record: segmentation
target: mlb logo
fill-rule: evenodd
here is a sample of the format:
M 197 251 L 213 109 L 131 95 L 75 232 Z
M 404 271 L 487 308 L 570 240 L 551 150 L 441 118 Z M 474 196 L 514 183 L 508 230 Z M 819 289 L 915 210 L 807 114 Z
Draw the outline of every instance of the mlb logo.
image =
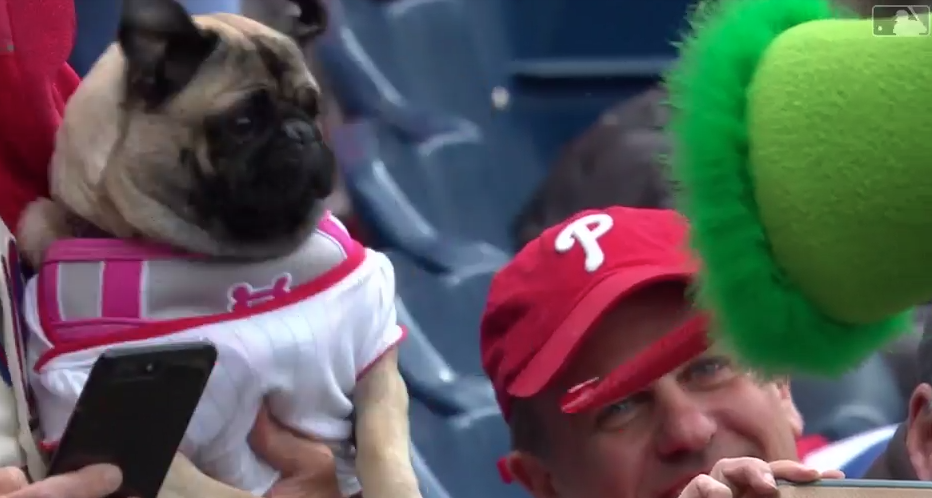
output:
M 874 5 L 872 9 L 872 23 L 874 35 L 884 37 L 907 37 L 930 36 L 930 7 L 925 5 Z

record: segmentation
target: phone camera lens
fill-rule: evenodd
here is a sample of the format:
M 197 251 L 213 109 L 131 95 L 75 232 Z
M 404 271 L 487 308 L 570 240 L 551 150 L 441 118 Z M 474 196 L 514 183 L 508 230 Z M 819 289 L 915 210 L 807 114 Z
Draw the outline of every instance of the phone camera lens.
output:
M 153 373 L 155 369 L 155 365 L 152 363 L 149 363 L 145 364 L 144 369 L 145 373 L 149 374 Z

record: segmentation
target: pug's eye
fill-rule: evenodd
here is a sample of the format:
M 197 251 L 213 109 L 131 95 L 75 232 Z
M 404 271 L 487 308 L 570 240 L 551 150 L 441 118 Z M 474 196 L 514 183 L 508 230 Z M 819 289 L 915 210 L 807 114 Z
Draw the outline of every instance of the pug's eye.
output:
M 262 128 L 268 127 L 270 122 L 274 119 L 275 112 L 274 105 L 268 92 L 264 90 L 259 90 L 250 95 L 238 108 L 227 126 L 230 133 L 237 137 L 248 138 L 262 131 Z
M 244 135 L 253 132 L 255 120 L 251 118 L 246 116 L 236 118 L 233 122 L 233 132 L 238 135 Z

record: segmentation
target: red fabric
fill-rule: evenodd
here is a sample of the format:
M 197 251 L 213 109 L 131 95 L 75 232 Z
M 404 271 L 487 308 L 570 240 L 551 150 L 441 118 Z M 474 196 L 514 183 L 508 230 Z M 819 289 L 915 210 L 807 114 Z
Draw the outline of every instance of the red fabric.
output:
M 0 114 L 0 218 L 14 231 L 24 206 L 36 198 L 48 195 L 48 167 L 53 148 L 55 132 L 61 121 L 65 103 L 79 83 L 79 79 L 66 62 L 72 48 L 75 26 L 73 0 L 0 0 Z
M 598 409 L 641 390 L 663 376 L 701 354 L 708 349 L 708 334 L 709 316 L 702 314 L 693 317 L 677 330 L 668 333 L 630 360 L 620 365 L 606 377 L 593 379 L 570 389 L 561 400 L 561 408 L 566 413 L 578 413 L 589 410 Z
M 480 346 L 483 366 L 493 385 L 500 407 L 507 418 L 512 397 L 530 397 L 544 387 L 574 351 L 585 334 L 604 312 L 630 292 L 659 281 L 690 281 L 699 267 L 686 248 L 688 225 L 675 211 L 616 207 L 601 211 L 585 211 L 548 230 L 521 250 L 493 279 L 481 325 Z M 591 235 L 600 234 L 596 239 L 602 259 L 566 235 L 569 226 L 580 227 L 584 217 Z M 641 354 L 658 356 L 650 350 Z
M 797 449 L 798 457 L 801 461 L 812 452 L 830 444 L 829 440 L 823 436 L 816 434 L 812 435 L 804 436 L 797 440 Z

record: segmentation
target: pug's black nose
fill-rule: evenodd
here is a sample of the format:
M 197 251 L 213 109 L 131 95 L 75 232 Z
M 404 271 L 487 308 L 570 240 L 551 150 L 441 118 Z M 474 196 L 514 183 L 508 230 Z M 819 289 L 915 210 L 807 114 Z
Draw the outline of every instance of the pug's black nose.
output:
M 291 139 L 303 143 L 309 142 L 317 138 L 317 132 L 314 125 L 304 120 L 292 119 L 284 122 L 282 126 L 283 132 Z

